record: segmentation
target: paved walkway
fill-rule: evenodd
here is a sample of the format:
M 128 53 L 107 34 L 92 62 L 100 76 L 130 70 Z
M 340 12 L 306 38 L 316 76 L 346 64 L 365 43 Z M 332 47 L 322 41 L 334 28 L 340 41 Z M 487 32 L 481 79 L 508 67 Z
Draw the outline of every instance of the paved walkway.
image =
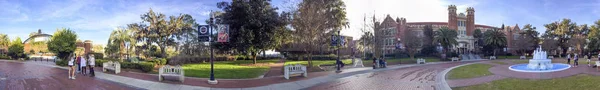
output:
M 289 80 L 285 80 L 284 78 L 279 76 L 267 77 L 259 79 L 236 80 L 218 79 L 219 84 L 215 85 L 206 84 L 207 79 L 186 77 L 186 79 L 184 83 L 173 81 L 165 81 L 161 82 L 157 81 L 157 76 L 150 74 L 127 72 L 122 72 L 118 74 L 110 74 L 98 72 L 96 78 L 120 83 L 125 85 L 138 87 L 144 89 L 171 90 L 185 90 L 196 89 L 200 90 L 217 89 L 250 90 L 295 90 L 299 89 L 324 90 L 336 89 L 351 90 L 390 89 L 439 89 L 443 85 L 448 85 L 445 83 L 440 83 L 444 77 L 440 78 L 439 72 L 443 71 L 448 68 L 470 62 L 434 62 L 426 64 L 392 65 L 387 68 L 379 69 L 372 69 L 372 67 L 353 68 L 345 69 L 341 73 L 327 72 L 317 72 L 309 73 L 309 77 L 294 77 Z M 52 64 L 36 63 L 29 63 L 42 66 L 57 67 Z M 64 67 L 58 67 L 65 69 Z
M 62 69 L 58 68 L 51 68 L 44 66 L 33 64 L 22 63 L 17 61 L 0 61 L 0 90 L 72 90 L 87 90 L 91 89 L 98 90 L 126 90 L 139 89 L 131 86 L 125 85 L 120 84 L 101 79 L 78 75 L 75 80 L 68 79 L 67 70 Z
M 531 79 L 549 79 L 556 78 L 567 77 L 579 74 L 586 74 L 600 76 L 600 72 L 596 71 L 596 69 L 587 66 L 587 62 L 585 61 L 580 60 L 580 64 L 579 67 L 572 67 L 566 70 L 558 71 L 554 72 L 540 73 L 534 73 L 518 72 L 510 70 L 507 68 L 515 64 L 517 64 L 516 62 L 512 62 L 512 60 L 492 60 L 495 61 L 504 62 L 508 64 L 502 64 L 492 63 L 492 61 L 488 61 L 480 62 L 479 63 L 494 65 L 487 71 L 489 71 L 495 75 L 491 75 L 473 78 L 464 79 L 448 80 L 447 82 L 450 87 L 459 87 L 475 85 L 487 83 L 497 80 L 500 80 L 508 78 Z M 567 60 L 563 59 L 553 59 L 554 64 L 555 63 L 561 63 Z
M 437 78 L 440 76 L 441 72 L 450 67 L 468 63 L 470 62 L 447 62 L 440 64 L 432 64 L 416 66 L 412 67 L 408 65 L 399 65 L 402 66 L 407 66 L 409 67 L 394 69 L 389 69 L 389 71 L 381 72 L 372 72 L 361 74 L 354 75 L 328 82 L 312 87 L 305 89 L 316 90 L 400 90 L 440 90 L 440 89 L 444 90 L 445 89 L 441 86 L 446 83 L 440 83 L 442 78 Z

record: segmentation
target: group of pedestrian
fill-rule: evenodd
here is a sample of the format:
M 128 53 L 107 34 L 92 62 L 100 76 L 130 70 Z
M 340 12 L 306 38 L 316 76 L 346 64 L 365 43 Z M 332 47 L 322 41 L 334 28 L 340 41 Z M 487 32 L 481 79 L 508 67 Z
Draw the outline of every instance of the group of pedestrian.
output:
M 87 76 L 94 77 L 95 75 L 93 67 L 95 66 L 95 60 L 94 55 L 83 56 L 81 55 L 72 54 L 69 58 L 70 60 L 68 61 L 69 69 L 69 79 L 75 79 L 76 76 L 75 73 L 80 74 L 84 75 L 82 76 Z M 77 68 L 77 70 L 74 69 Z M 89 72 L 88 70 L 89 67 Z
M 385 58 L 384 60 L 382 55 L 380 58 L 373 58 L 373 69 L 380 68 L 386 68 L 387 65 L 386 64 Z
M 571 60 L 574 60 L 573 65 L 573 67 L 578 67 L 579 63 L 578 64 L 579 56 L 576 52 L 575 55 L 574 53 L 572 57 L 571 54 L 567 54 L 567 64 L 571 64 Z M 587 53 L 589 54 L 585 55 L 585 59 L 587 59 L 587 61 L 588 67 L 592 67 L 593 66 L 592 63 L 592 57 L 593 57 L 591 53 Z M 598 61 L 600 61 L 600 54 L 598 54 Z

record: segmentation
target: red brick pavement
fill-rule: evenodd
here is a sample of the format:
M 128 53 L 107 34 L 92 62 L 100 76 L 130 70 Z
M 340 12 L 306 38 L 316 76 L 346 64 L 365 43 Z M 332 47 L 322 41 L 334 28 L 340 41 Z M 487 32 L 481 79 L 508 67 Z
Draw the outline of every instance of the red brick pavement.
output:
M 376 72 L 356 75 L 339 79 L 308 88 L 306 89 L 313 90 L 434 90 L 440 87 L 435 87 L 438 81 L 434 80 L 438 73 L 448 68 L 466 63 L 464 62 L 453 62 L 455 63 L 436 64 L 419 66 L 403 68 L 392 70 L 380 72 Z
M 16 62 L 0 61 L 0 78 L 0 89 L 9 90 L 72 90 L 87 90 L 91 89 L 98 90 L 128 90 L 137 89 L 132 87 L 120 85 L 116 83 L 94 78 L 78 75 L 75 80 L 68 79 L 67 70 L 62 69 L 36 65 L 37 64 L 27 64 Z
M 218 80 L 218 84 L 216 85 L 212 85 L 207 83 L 208 78 L 200 78 L 186 77 L 184 82 L 182 83 L 178 81 L 174 81 L 177 79 L 171 79 L 174 77 L 166 77 L 165 81 L 158 81 L 158 76 L 155 74 L 150 74 L 131 72 L 122 72 L 118 74 L 110 73 L 108 74 L 110 74 L 122 76 L 150 81 L 157 82 L 175 84 L 180 84 L 196 86 L 210 87 L 223 88 L 243 88 L 252 87 L 263 86 L 273 84 L 289 82 L 303 80 L 305 80 L 313 78 L 327 75 L 332 74 L 337 74 L 333 72 L 312 72 L 308 74 L 308 77 L 296 76 L 298 77 L 291 77 L 290 80 L 286 80 L 285 78 L 281 77 L 267 77 L 259 79 L 216 79 Z M 95 71 L 101 71 L 100 68 L 94 68 L 98 70 Z

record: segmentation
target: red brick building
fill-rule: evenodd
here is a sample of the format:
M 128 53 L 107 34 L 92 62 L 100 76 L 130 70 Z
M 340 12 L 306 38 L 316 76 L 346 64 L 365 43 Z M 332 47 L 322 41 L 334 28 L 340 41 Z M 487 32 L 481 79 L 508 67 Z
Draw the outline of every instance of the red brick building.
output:
M 448 27 L 449 29 L 456 30 L 458 34 L 457 39 L 459 44 L 454 46 L 451 50 L 461 53 L 467 53 L 470 51 L 474 51 L 476 43 L 480 43 L 472 37 L 474 32 L 477 28 L 483 32 L 487 31 L 485 30 L 501 29 L 496 27 L 484 25 L 475 24 L 475 10 L 471 7 L 467 8 L 466 13 L 457 13 L 456 5 L 449 5 L 448 10 L 448 22 L 407 22 L 405 18 L 396 18 L 395 20 L 388 14 L 381 23 L 377 22 L 375 26 L 377 28 L 375 31 L 376 41 L 377 45 L 375 46 L 376 50 L 376 55 L 394 53 L 395 47 L 397 43 L 401 43 L 402 40 L 401 37 L 407 30 L 416 31 L 415 34 L 418 34 L 418 36 L 423 36 L 423 30 L 426 25 L 431 25 L 434 31 L 439 29 L 443 27 Z M 512 45 L 514 38 L 515 33 L 520 31 L 518 25 L 513 27 L 507 26 L 504 31 L 507 37 L 508 44 L 509 50 Z

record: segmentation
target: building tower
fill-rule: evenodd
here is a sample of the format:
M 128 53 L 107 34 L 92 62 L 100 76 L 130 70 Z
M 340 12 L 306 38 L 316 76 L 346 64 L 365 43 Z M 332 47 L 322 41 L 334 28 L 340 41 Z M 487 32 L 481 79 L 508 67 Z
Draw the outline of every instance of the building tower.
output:
M 467 19 L 466 26 L 467 36 L 472 36 L 475 28 L 474 17 L 474 8 L 472 7 L 468 7 L 467 10 Z
M 451 29 L 456 30 L 458 29 L 457 25 L 458 21 L 457 21 L 456 6 L 454 5 L 449 5 L 448 10 L 448 25 L 449 23 L 448 28 Z

